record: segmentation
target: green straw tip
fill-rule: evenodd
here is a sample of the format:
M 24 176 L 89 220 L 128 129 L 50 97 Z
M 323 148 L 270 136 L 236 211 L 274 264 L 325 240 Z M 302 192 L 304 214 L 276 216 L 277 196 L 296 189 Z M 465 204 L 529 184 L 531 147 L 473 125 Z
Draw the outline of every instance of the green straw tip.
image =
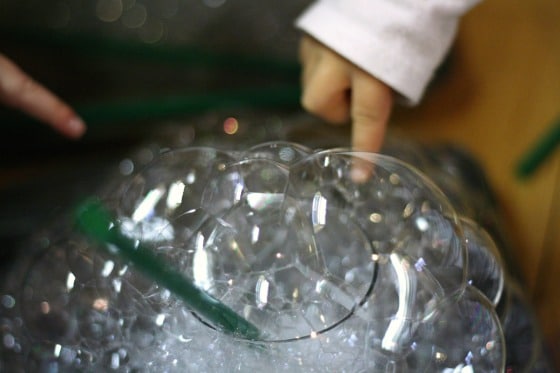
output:
M 103 241 L 107 241 L 112 223 L 111 217 L 109 213 L 97 198 L 91 198 L 80 204 L 76 210 L 76 221 L 79 228 L 87 234 L 92 236 L 97 239 Z

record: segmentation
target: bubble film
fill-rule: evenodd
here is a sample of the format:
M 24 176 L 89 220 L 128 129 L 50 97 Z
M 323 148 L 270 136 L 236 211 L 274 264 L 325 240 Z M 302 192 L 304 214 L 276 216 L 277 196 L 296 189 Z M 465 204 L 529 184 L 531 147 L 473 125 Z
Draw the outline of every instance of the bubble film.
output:
M 499 301 L 503 280 L 488 240 L 471 221 L 458 217 L 447 198 L 429 179 L 413 167 L 390 156 L 337 149 L 313 151 L 295 143 L 276 142 L 257 145 L 245 151 L 223 151 L 205 146 L 164 151 L 143 169 L 123 179 L 118 189 L 104 201 L 116 218 L 115 223 L 122 234 L 142 244 L 170 267 L 191 279 L 197 286 L 261 330 L 260 338 L 251 341 L 228 335 L 191 310 L 174 294 L 117 256 L 117 250 L 94 243 L 75 230 L 48 244 L 26 266 L 17 291 L 1 296 L 2 364 L 31 371 L 248 371 L 252 369 L 275 371 L 373 371 L 377 372 L 458 371 L 501 372 L 505 366 L 505 343 L 501 324 L 494 307 Z M 487 264 L 478 271 L 469 269 L 469 254 L 479 262 Z

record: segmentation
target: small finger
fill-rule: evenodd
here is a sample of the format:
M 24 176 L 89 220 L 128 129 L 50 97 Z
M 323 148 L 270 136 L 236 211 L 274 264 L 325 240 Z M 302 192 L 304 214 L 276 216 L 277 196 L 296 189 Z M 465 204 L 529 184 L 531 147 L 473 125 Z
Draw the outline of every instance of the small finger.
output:
M 68 105 L 47 89 L 27 75 L 12 62 L 4 56 L 0 55 L 0 100 L 12 107 L 22 111 L 49 125 L 61 133 L 69 137 L 74 138 L 80 137 L 85 132 L 86 127 L 82 119 Z

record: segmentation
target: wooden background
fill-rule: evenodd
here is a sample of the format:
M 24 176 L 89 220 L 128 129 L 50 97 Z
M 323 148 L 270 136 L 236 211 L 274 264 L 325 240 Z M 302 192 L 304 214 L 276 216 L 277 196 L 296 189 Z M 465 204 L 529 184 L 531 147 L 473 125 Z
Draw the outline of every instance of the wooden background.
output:
M 471 151 L 484 167 L 504 209 L 507 230 L 513 246 L 515 258 L 526 280 L 528 296 L 534 304 L 545 335 L 556 350 L 556 357 L 560 354 L 560 257 L 560 145 L 535 173 L 523 181 L 515 176 L 515 168 L 520 159 L 546 132 L 560 116 L 560 3 L 556 0 L 487 0 L 471 11 L 464 19 L 451 60 L 448 73 L 429 91 L 423 104 L 413 109 L 398 109 L 391 127 L 423 142 L 456 142 Z

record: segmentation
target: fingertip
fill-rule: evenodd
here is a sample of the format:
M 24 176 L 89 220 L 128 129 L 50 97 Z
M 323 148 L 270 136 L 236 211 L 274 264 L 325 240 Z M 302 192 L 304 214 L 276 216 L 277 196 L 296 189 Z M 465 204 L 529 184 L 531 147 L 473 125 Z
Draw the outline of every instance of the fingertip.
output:
M 361 184 L 365 182 L 370 177 L 371 173 L 371 167 L 368 167 L 362 164 L 354 164 L 351 169 L 350 174 L 351 180 L 356 183 Z
M 85 122 L 81 118 L 77 116 L 73 116 L 68 119 L 64 127 L 64 132 L 71 138 L 77 139 L 83 136 L 87 129 Z

